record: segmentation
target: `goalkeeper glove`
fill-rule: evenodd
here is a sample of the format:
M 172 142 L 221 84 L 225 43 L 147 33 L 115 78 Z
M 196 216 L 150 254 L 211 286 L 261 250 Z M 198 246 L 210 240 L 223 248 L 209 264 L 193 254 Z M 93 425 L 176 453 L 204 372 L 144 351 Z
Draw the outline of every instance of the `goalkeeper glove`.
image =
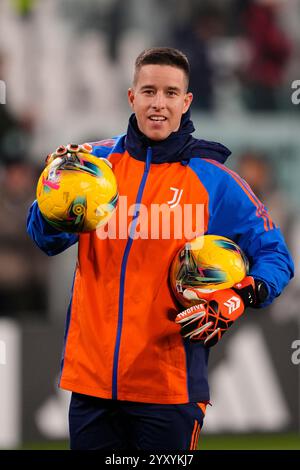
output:
M 184 338 L 188 338 L 193 341 L 199 341 L 203 342 L 205 346 L 211 347 L 217 343 L 228 329 L 244 312 L 245 308 L 249 306 L 256 307 L 266 299 L 268 294 L 265 284 L 261 281 L 255 281 L 251 276 L 247 276 L 239 283 L 235 284 L 232 288 L 201 294 L 200 304 L 191 307 L 178 314 L 175 320 L 181 327 L 181 333 Z
M 67 162 L 73 163 L 78 162 L 78 158 L 80 157 L 80 154 L 91 154 L 93 148 L 89 143 L 79 144 L 68 144 L 67 146 L 61 145 L 56 149 L 56 151 L 50 154 L 46 158 L 46 165 L 48 165 L 54 161 L 55 159 L 60 158 L 59 165 L 63 163 L 69 163 Z M 108 159 L 99 157 L 104 161 L 111 169 L 112 166 Z
M 67 159 L 68 158 L 72 159 L 74 157 L 79 153 L 91 153 L 92 149 L 92 145 L 85 143 L 87 144 L 80 145 L 76 144 L 60 145 L 56 150 L 56 151 L 50 154 L 46 157 L 46 165 L 51 164 L 54 159 L 59 158 L 59 157 L 63 159 L 63 158 Z

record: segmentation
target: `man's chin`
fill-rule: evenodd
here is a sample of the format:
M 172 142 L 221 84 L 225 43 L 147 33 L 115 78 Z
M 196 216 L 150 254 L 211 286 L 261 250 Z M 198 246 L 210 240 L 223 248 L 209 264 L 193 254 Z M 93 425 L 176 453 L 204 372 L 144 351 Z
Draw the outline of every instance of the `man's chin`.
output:
M 147 138 L 153 141 L 161 141 L 167 139 L 171 133 L 172 132 L 167 133 L 151 132 L 147 133 L 145 133 L 145 134 Z

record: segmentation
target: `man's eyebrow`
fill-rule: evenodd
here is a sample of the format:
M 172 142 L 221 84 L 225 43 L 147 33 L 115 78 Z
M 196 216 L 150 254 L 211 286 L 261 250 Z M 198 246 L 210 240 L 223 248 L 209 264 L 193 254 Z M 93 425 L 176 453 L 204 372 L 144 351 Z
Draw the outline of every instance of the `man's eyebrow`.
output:
M 180 88 L 175 86 L 168 86 L 165 88 L 169 91 L 173 91 L 180 92 Z M 148 89 L 153 89 L 157 88 L 153 85 L 149 84 L 150 85 L 143 85 L 141 88 L 141 90 Z
M 148 88 L 152 89 L 155 89 L 155 87 L 156 86 L 152 85 L 148 84 L 150 85 L 143 85 L 141 88 L 141 90 L 146 89 L 150 89 Z
M 170 86 L 166 88 L 168 89 L 166 90 L 170 91 L 174 91 L 179 92 L 181 91 L 179 87 L 174 86 Z

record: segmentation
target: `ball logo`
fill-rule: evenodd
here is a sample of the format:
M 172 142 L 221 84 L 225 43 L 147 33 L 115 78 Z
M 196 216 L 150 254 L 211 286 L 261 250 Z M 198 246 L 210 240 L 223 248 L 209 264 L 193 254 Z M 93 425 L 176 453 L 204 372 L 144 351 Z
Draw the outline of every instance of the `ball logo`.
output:
M 225 305 L 228 309 L 228 315 L 230 315 L 240 307 L 241 302 L 240 298 L 236 297 L 237 296 L 232 296 L 232 297 L 225 302 L 224 303 L 224 307 Z

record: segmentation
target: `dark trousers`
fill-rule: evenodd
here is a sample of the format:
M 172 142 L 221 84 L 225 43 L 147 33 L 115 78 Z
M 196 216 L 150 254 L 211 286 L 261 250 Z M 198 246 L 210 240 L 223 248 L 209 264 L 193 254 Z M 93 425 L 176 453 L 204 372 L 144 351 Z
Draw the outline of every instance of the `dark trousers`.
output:
M 200 432 L 203 422 L 204 414 L 198 403 L 174 405 L 149 404 L 124 401 L 117 401 L 93 397 L 76 393 L 72 393 L 69 413 L 70 443 L 72 450 L 124 450 L 128 449 L 145 450 L 196 450 Z

